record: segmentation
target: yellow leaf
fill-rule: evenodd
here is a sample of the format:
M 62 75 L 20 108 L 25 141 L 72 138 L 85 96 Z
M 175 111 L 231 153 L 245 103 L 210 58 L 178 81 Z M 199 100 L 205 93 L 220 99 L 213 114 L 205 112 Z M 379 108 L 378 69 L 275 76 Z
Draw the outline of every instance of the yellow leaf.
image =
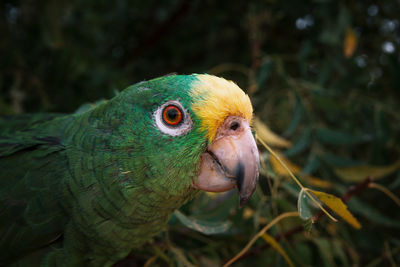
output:
M 254 119 L 253 125 L 258 137 L 259 138 L 269 145 L 273 146 L 278 147 L 288 148 L 291 147 L 291 142 L 279 136 L 270 130 L 261 120 L 256 117 Z
M 287 171 L 280 163 L 275 157 L 271 156 L 269 158 L 273 169 L 276 174 L 287 177 L 289 176 L 289 173 Z M 282 155 L 277 152 L 275 152 L 279 157 L 284 164 L 295 174 L 299 174 L 301 170 L 301 168 L 297 165 L 293 163 L 288 159 Z
M 350 58 L 354 53 L 357 45 L 358 40 L 356 35 L 353 29 L 349 27 L 350 28 L 347 28 L 343 45 L 343 52 L 346 58 Z
M 260 230 L 248 243 L 243 249 L 227 262 L 223 265 L 223 267 L 227 267 L 231 265 L 244 255 L 256 241 L 259 237 L 263 236 L 270 228 L 283 219 L 289 217 L 297 217 L 299 216 L 298 212 L 286 212 L 282 214 L 275 218 Z
M 243 212 L 243 215 L 242 215 L 244 219 L 248 219 L 256 215 L 254 215 L 254 210 L 250 208 L 246 207 Z M 265 217 L 259 216 L 258 219 L 258 223 L 262 224 L 266 224 L 267 223 L 267 219 Z
M 347 207 L 340 198 L 336 197 L 336 196 L 319 191 L 308 189 L 311 192 L 323 203 L 327 206 L 338 215 L 341 217 L 348 223 L 352 226 L 357 229 L 361 229 L 361 225 L 353 215 L 348 211 Z
M 299 175 L 305 179 L 309 184 L 322 188 L 330 188 L 332 187 L 332 183 L 310 175 L 302 175 L 301 172 L 301 167 L 291 162 L 289 159 L 282 155 L 277 152 L 275 152 L 283 162 L 295 175 Z M 273 169 L 275 173 L 281 176 L 288 177 L 290 176 L 288 172 L 286 170 L 279 162 L 275 157 L 271 156 L 270 159 L 271 164 Z
M 343 180 L 347 182 L 358 182 L 363 180 L 369 176 L 374 180 L 382 178 L 392 173 L 400 168 L 400 159 L 394 163 L 390 165 L 386 166 L 378 166 L 364 165 L 352 167 L 338 168 L 334 169 L 335 174 Z
M 206 195 L 211 198 L 216 198 L 218 195 L 218 193 L 214 192 L 205 192 Z
M 327 223 L 326 228 L 327 232 L 332 236 L 336 236 L 338 231 L 337 226 L 337 224 L 336 223 L 332 223 L 332 222 L 328 224 Z
M 243 212 L 243 218 L 246 219 L 247 219 L 253 216 L 254 215 L 254 211 L 250 208 L 246 207 L 245 208 Z
M 282 248 L 279 244 L 273 237 L 266 233 L 264 233 L 261 237 L 274 249 L 279 253 L 280 253 L 290 267 L 294 267 L 294 265 L 293 263 L 287 254 Z
M 313 176 L 307 175 L 306 174 L 305 178 L 307 182 L 313 186 L 319 187 L 322 188 L 330 188 L 332 187 L 332 183 L 328 181 L 325 181 L 319 178 Z

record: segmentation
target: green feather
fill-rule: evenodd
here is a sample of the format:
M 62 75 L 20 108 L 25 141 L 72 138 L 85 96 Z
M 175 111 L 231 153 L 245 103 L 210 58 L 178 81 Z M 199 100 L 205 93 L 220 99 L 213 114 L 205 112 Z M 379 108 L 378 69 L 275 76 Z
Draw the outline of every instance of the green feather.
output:
M 197 191 L 191 187 L 199 168 L 200 156 L 207 146 L 207 136 L 200 126 L 200 122 L 190 107 L 197 99 L 191 98 L 191 83 L 197 80 L 196 75 L 174 75 L 143 82 L 129 87 L 109 101 L 103 101 L 94 107 L 81 109 L 78 113 L 67 115 L 41 114 L 32 116 L 24 115 L 0 118 L 0 265 L 18 264 L 26 266 L 27 261 L 34 267 L 34 258 L 37 262 L 36 266 L 110 266 L 127 255 L 134 249 L 141 246 L 163 230 L 172 212 L 195 195 Z M 153 116 L 154 111 L 168 100 L 179 100 L 191 116 L 193 127 L 188 133 L 178 136 L 165 135 L 155 127 Z

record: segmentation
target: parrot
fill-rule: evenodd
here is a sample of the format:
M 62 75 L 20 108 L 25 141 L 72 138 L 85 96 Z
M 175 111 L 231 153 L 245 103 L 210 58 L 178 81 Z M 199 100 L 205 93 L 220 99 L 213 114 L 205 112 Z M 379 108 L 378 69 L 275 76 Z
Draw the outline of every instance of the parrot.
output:
M 109 100 L 102 101 L 92 107 L 70 114 L 43 113 L 11 115 L 0 117 L 0 266 L 112 266 L 164 230 L 172 213 L 201 191 L 212 192 L 223 192 L 237 188 L 240 208 L 248 201 L 257 186 L 259 174 L 259 154 L 251 126 L 253 111 L 249 96 L 234 82 L 209 74 L 178 75 L 174 74 L 140 82 L 128 87 Z

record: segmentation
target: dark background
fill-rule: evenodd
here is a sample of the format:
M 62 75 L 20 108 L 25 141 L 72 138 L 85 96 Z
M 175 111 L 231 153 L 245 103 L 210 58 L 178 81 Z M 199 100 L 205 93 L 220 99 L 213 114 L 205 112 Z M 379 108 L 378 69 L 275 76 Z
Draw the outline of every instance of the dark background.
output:
M 305 185 L 340 196 L 359 181 L 349 181 L 334 174 L 337 167 L 364 166 L 372 171 L 376 166 L 389 166 L 399 160 L 400 123 L 400 1 L 337 1 L 331 0 L 297 1 L 252 0 L 248 1 L 192 1 L 62 0 L 14 1 L 2 0 L 0 4 L 0 115 L 33 112 L 72 112 L 85 103 L 112 97 L 117 91 L 137 82 L 174 72 L 185 74 L 206 72 L 234 80 L 251 96 L 256 115 L 275 132 L 292 142 L 294 146 L 281 152 L 303 168 L 303 173 L 310 173 L 331 185 L 320 189 L 313 183 Z M 280 244 L 297 266 L 394 266 L 400 264 L 400 207 L 383 193 L 373 189 L 364 189 L 351 199 L 350 209 L 364 226 L 358 232 L 342 221 L 335 224 L 324 218 L 311 227 L 308 223 L 294 220 L 273 229 L 270 234 L 276 236 L 299 225 L 309 229 L 280 240 Z M 268 160 L 268 153 L 261 152 L 273 185 L 268 185 L 265 175 L 261 176 L 259 190 L 246 209 L 237 210 L 235 197 L 228 195 L 217 209 L 204 204 L 208 196 L 203 196 L 183 208 L 185 212 L 200 216 L 202 212 L 208 214 L 205 219 L 212 221 L 231 221 L 233 225 L 229 233 L 209 236 L 182 229 L 182 225 L 172 219 L 169 235 L 162 235 L 155 244 L 159 252 L 149 252 L 144 259 L 133 256 L 131 261 L 142 263 L 153 256 L 154 264 L 217 266 L 236 254 L 264 224 L 283 212 L 296 210 L 296 191 L 292 181 L 276 175 Z M 280 267 L 286 262 L 274 249 L 264 247 L 265 241 L 258 240 L 251 255 L 238 262 L 238 266 L 253 263 Z M 375 182 L 383 185 L 399 197 L 400 172 L 395 168 L 383 176 L 381 169 Z

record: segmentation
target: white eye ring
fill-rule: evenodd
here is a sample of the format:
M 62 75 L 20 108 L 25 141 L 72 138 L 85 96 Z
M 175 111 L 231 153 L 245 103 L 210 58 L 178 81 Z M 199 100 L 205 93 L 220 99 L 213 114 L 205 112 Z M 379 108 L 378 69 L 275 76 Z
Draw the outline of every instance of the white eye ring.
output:
M 193 124 L 189 114 L 183 107 L 180 103 L 179 101 L 173 100 L 165 103 L 159 107 L 158 106 L 157 110 L 153 113 L 155 126 L 163 133 L 166 134 L 173 136 L 179 136 L 185 134 L 191 130 L 192 128 L 192 124 Z M 175 125 L 170 125 L 165 122 L 163 118 L 163 115 L 164 109 L 169 106 L 175 106 L 181 110 L 182 112 L 182 120 L 179 124 Z

